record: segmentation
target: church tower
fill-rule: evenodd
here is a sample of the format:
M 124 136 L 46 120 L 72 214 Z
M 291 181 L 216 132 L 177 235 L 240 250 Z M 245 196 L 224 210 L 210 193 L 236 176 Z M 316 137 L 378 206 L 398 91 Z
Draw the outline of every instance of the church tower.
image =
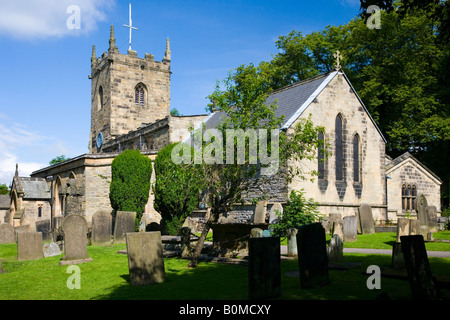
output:
M 170 115 L 170 72 L 171 56 L 169 40 L 167 38 L 165 55 L 161 62 L 155 61 L 153 55 L 146 53 L 144 58 L 138 58 L 136 51 L 129 49 L 126 55 L 120 54 L 115 42 L 114 27 L 111 26 L 108 52 L 103 53 L 101 57 L 97 58 L 94 45 L 92 49 L 91 66 L 91 112 L 90 153 L 102 153 L 102 145 L 107 142 L 117 137 L 137 129 L 143 125 L 151 123 Z

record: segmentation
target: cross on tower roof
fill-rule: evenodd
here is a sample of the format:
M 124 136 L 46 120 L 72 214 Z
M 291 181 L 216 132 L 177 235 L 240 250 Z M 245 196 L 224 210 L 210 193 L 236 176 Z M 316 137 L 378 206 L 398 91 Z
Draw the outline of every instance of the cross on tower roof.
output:
M 128 28 L 129 28 L 129 50 L 131 50 L 131 45 L 132 33 L 132 29 L 133 29 L 137 30 L 138 29 L 132 26 L 131 11 L 131 3 L 129 3 L 129 25 L 124 25 L 126 24 L 122 25 Z
M 339 70 L 341 68 L 340 61 L 342 59 L 342 55 L 341 55 L 339 50 L 337 50 L 333 55 L 334 58 L 336 59 L 335 70 Z

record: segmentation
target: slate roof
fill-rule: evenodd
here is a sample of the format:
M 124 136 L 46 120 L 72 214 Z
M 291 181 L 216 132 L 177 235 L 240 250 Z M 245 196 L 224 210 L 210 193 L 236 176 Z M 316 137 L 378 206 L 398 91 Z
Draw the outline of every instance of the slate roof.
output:
M 45 179 L 41 178 L 20 177 L 20 182 L 24 195 L 24 199 L 50 199 L 51 197 L 49 188 L 47 183 Z
M 340 71 L 332 71 L 334 72 L 325 73 L 314 77 L 277 90 L 271 93 L 267 99 L 265 104 L 269 105 L 276 101 L 277 107 L 275 114 L 276 118 L 284 114 L 284 121 L 280 129 L 288 129 L 294 122 L 306 109 L 330 82 L 338 74 L 342 74 L 355 94 L 384 141 L 386 141 L 380 129 L 370 115 L 367 109 L 344 73 Z M 223 112 L 216 112 L 209 115 L 203 122 L 207 128 L 215 128 L 217 124 L 219 124 L 222 118 L 227 115 Z
M 0 210 L 3 209 L 9 209 L 10 207 L 10 195 L 0 195 Z

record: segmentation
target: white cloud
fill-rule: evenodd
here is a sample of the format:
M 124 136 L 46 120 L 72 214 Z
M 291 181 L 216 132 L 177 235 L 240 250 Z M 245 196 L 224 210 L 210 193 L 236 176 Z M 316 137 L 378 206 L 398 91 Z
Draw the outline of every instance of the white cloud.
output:
M 0 2 L 0 34 L 4 34 L 16 38 L 27 39 L 31 39 L 53 37 L 60 37 L 68 35 L 75 35 L 84 34 L 96 29 L 97 22 L 106 20 L 106 11 L 115 5 L 115 0 L 18 0 L 11 1 L 7 0 L 0 1 Z

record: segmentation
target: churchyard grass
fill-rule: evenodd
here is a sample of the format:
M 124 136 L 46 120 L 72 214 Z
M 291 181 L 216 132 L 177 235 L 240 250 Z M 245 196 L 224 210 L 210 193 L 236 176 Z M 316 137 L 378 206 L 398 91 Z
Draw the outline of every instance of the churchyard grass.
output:
M 88 254 L 94 261 L 80 265 L 81 289 L 71 289 L 67 288 L 67 281 L 72 274 L 67 272 L 68 266 L 62 266 L 58 264 L 63 255 L 27 261 L 17 261 L 17 246 L 13 244 L 1 244 L 0 249 L 0 257 L 5 274 L 0 274 L 0 300 L 101 300 L 152 299 L 169 300 L 200 299 L 204 300 L 213 299 L 248 300 L 248 268 L 244 266 L 202 262 L 194 269 L 187 267 L 188 261 L 176 258 L 164 258 L 166 275 L 164 283 L 144 286 L 130 286 L 129 273 L 126 255 L 118 254 L 117 251 L 126 248 L 125 244 L 102 247 L 98 246 L 88 246 Z M 331 300 L 375 299 L 381 291 L 386 292 L 393 299 L 410 299 L 410 289 L 407 281 L 382 277 L 381 290 L 369 290 L 366 285 L 368 275 L 364 274 L 369 265 L 377 265 L 382 268 L 391 266 L 391 255 L 345 254 L 342 262 L 361 263 L 358 267 L 343 271 L 330 268 L 330 284 L 324 287 L 305 290 L 300 289 L 298 277 L 286 275 L 286 271 L 298 270 L 298 260 L 281 261 L 281 299 L 308 299 Z M 450 258 L 437 258 L 429 257 L 432 273 L 448 275 L 450 264 Z M 443 294 L 450 299 L 450 293 L 447 289 Z

